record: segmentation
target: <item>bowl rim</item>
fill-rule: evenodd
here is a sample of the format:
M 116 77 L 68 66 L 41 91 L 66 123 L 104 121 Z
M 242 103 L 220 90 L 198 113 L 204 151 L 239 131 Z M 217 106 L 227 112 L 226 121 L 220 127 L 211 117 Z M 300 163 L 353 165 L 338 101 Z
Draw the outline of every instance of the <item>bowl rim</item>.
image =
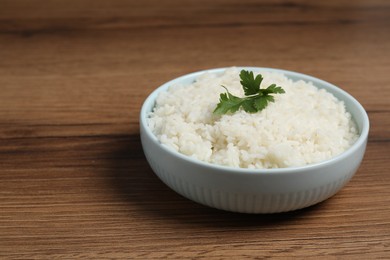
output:
M 289 174 L 296 172 L 311 171 L 319 170 L 329 165 L 334 164 L 348 157 L 355 152 L 363 145 L 365 145 L 368 137 L 370 122 L 366 111 L 363 107 L 352 95 L 335 85 L 331 83 L 309 75 L 289 70 L 265 67 L 241 66 L 235 66 L 231 67 L 225 67 L 206 69 L 182 75 L 164 83 L 152 91 L 147 97 L 143 103 L 140 112 L 140 127 L 144 129 L 144 133 L 156 144 L 169 154 L 185 161 L 201 167 L 209 168 L 227 173 L 236 174 L 248 174 L 252 175 L 257 174 L 261 175 L 266 174 L 278 175 Z M 281 168 L 243 168 L 220 165 L 199 160 L 181 153 L 166 145 L 160 143 L 157 137 L 153 133 L 149 127 L 147 121 L 148 114 L 151 112 L 148 108 L 150 107 L 150 102 L 154 104 L 155 100 L 160 92 L 166 91 L 168 87 L 189 78 L 196 78 L 204 73 L 219 74 L 230 68 L 235 68 L 239 70 L 245 69 L 255 71 L 253 72 L 263 71 L 283 73 L 286 77 L 293 76 L 297 77 L 307 82 L 318 83 L 332 89 L 332 93 L 337 92 L 344 97 L 343 100 L 348 99 L 357 107 L 359 112 L 362 116 L 363 121 L 362 128 L 359 132 L 359 136 L 355 143 L 345 151 L 336 156 L 326 160 L 315 163 L 302 166 L 298 166 Z

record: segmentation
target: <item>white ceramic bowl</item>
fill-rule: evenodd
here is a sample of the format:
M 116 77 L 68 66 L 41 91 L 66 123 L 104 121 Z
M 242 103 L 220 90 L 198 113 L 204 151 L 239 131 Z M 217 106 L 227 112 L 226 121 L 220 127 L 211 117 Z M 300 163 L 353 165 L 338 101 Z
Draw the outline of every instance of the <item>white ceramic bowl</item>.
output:
M 284 70 L 252 67 L 239 67 L 256 72 L 267 71 L 283 72 L 289 79 L 309 81 L 319 88 L 323 88 L 332 93 L 339 99 L 344 101 L 347 109 L 351 114 L 357 125 L 360 135 L 355 144 L 343 153 L 329 160 L 307 166 L 290 168 L 268 169 L 250 169 L 234 168 L 216 165 L 196 160 L 175 151 L 161 144 L 149 128 L 147 124 L 147 117 L 154 107 L 156 98 L 160 92 L 166 91 L 168 87 L 176 83 L 185 84 L 190 84 L 200 75 L 206 71 L 195 72 L 175 79 L 164 84 L 151 93 L 142 106 L 140 117 L 140 130 L 142 145 L 147 159 L 154 172 L 163 182 L 178 193 L 196 202 L 212 207 L 228 211 L 248 213 L 273 213 L 290 211 L 310 206 L 325 200 L 335 194 L 350 180 L 357 170 L 364 156 L 369 129 L 369 120 L 365 110 L 352 96 L 339 88 L 325 81 L 303 74 Z M 226 68 L 206 70 L 207 72 L 221 74 Z

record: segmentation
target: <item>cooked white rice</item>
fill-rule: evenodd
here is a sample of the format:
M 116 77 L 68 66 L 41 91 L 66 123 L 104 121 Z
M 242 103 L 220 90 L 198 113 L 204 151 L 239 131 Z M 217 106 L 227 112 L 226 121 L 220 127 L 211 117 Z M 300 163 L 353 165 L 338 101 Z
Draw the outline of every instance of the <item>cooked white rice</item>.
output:
M 203 161 L 226 166 L 246 168 L 276 168 L 302 166 L 326 160 L 341 153 L 350 147 L 356 140 L 358 136 L 356 128 L 350 114 L 346 111 L 344 103 L 325 90 L 316 88 L 313 84 L 302 81 L 294 82 L 282 74 L 268 72 L 261 73 L 264 78 L 260 88 L 264 88 L 274 83 L 283 87 L 286 93 L 274 95 L 275 101 L 258 113 L 250 114 L 242 110 L 235 113 L 219 116 L 212 114 L 219 100 L 219 94 L 225 91 L 220 85 L 226 86 L 233 95 L 244 97 L 239 75 L 239 70 L 235 68 L 227 69 L 221 76 L 205 73 L 192 84 L 184 86 L 180 85 L 171 86 L 167 92 L 161 92 L 157 99 L 155 107 L 148 121 L 150 127 L 161 143 L 168 146 L 181 153 Z

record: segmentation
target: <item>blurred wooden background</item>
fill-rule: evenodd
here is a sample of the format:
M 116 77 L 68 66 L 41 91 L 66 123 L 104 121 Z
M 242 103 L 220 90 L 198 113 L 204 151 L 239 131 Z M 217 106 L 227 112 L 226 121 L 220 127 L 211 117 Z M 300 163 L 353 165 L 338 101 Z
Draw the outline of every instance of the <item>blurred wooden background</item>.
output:
M 0 259 L 22 259 L 86 258 L 90 259 L 119 258 L 202 258 L 206 259 L 288 257 L 363 259 L 388 258 L 390 254 L 390 176 L 389 172 L 390 136 L 390 1 L 259 1 L 249 0 L 185 1 L 57 0 L 0 0 Z M 310 208 L 290 213 L 273 215 L 247 215 L 224 212 L 198 205 L 176 194 L 157 179 L 145 160 L 139 140 L 138 115 L 143 101 L 151 91 L 169 79 L 197 70 L 242 65 L 279 68 L 301 72 L 332 82 L 355 96 L 367 110 L 371 121 L 371 130 L 366 156 L 357 174 L 341 192 L 325 202 Z

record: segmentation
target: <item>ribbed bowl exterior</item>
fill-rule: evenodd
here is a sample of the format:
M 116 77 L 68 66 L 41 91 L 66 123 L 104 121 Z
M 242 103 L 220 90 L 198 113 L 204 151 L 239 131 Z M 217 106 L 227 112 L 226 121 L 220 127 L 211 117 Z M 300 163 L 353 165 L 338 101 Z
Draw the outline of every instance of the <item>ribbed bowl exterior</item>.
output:
M 276 213 L 292 211 L 314 205 L 327 199 L 335 194 L 351 179 L 355 172 L 351 172 L 337 179 L 325 184 L 304 190 L 281 193 L 282 192 L 274 193 L 254 193 L 232 192 L 216 187 L 212 188 L 207 186 L 197 185 L 182 178 L 176 173 L 169 172 L 164 169 L 164 165 L 159 165 L 150 155 L 146 154 L 148 162 L 155 173 L 165 184 L 178 193 L 187 198 L 201 204 L 218 209 L 235 212 L 246 213 Z

